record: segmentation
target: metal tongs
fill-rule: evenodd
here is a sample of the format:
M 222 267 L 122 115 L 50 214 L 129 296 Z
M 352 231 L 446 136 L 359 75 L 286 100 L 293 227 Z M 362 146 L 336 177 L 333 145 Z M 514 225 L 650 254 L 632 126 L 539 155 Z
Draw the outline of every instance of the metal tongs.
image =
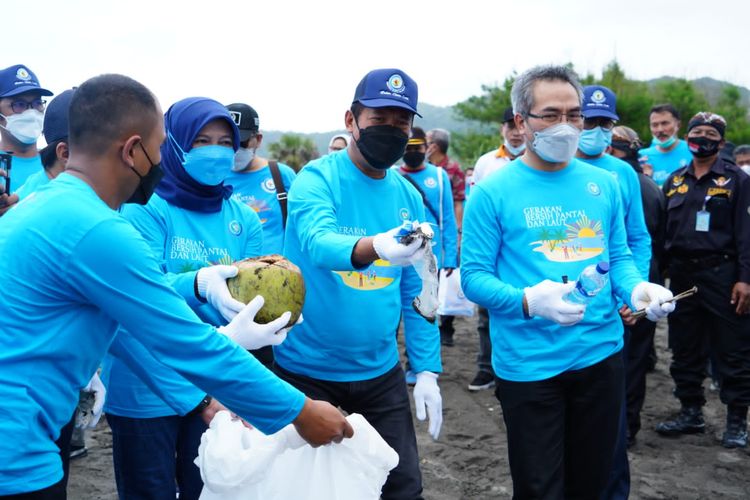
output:
M 692 296 L 698 292 L 697 286 L 693 286 L 693 287 L 683 292 L 673 296 L 673 298 L 663 302 L 664 303 L 670 303 L 675 302 L 681 299 Z M 632 319 L 639 319 L 646 316 L 646 309 L 641 309 L 632 314 Z

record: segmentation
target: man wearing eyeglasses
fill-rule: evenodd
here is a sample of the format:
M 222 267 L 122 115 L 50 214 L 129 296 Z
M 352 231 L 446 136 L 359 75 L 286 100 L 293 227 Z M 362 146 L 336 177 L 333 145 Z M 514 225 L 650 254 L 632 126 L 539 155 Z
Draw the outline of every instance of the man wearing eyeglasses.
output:
M 671 291 L 642 279 L 628 247 L 620 191 L 612 174 L 574 158 L 584 123 L 582 89 L 574 72 L 562 65 L 531 68 L 516 79 L 511 92 L 515 123 L 527 141 L 524 154 L 474 187 L 466 208 L 464 223 L 464 244 L 461 258 L 462 284 L 466 297 L 489 310 L 493 368 L 497 376 L 495 393 L 501 404 L 508 437 L 508 451 L 515 498 L 599 498 L 609 478 L 624 396 L 623 331 L 613 294 L 624 298 L 631 309 L 645 309 L 652 322 L 674 310 Z M 577 300 L 575 279 L 587 265 L 609 262 L 609 280 L 599 292 L 588 300 Z
M 35 74 L 24 65 L 14 65 L 0 71 L 0 151 L 12 154 L 12 166 L 10 174 L 10 193 L 6 193 L 0 197 L 0 215 L 19 199 L 15 196 L 6 196 L 21 187 L 29 176 L 44 169 L 37 149 L 37 141 L 42 132 L 44 111 L 46 102 L 42 97 L 54 95 L 51 91 L 41 87 Z

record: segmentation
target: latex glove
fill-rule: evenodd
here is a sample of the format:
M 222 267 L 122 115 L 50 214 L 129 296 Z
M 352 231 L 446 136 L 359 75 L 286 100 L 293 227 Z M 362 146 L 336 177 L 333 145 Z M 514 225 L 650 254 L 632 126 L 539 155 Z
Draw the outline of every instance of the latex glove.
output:
M 270 345 L 279 345 L 287 338 L 286 326 L 292 316 L 290 311 L 285 312 L 278 318 L 266 324 L 259 324 L 254 321 L 255 316 L 264 304 L 264 298 L 258 295 L 245 306 L 228 325 L 217 328 L 219 332 L 225 335 L 242 347 L 248 350 L 253 350 Z
M 645 309 L 647 319 L 655 322 L 671 313 L 675 308 L 675 304 L 671 302 L 664 303 L 673 298 L 672 292 L 664 287 L 650 282 L 643 281 L 634 287 L 631 297 L 631 303 L 635 306 L 637 310 Z
M 524 289 L 524 294 L 527 303 L 528 313 L 530 317 L 541 317 L 549 320 L 564 326 L 570 326 L 575 324 L 582 320 L 586 307 L 585 305 L 568 303 L 562 298 L 575 288 L 575 282 L 570 282 L 566 284 L 549 280 L 545 280 L 535 285 Z
M 102 415 L 107 391 L 98 374 L 96 372 L 82 391 L 93 392 L 95 397 L 93 406 L 91 410 L 92 417 L 87 425 L 83 429 L 91 429 L 95 428 Z
M 416 374 L 416 383 L 413 392 L 417 418 L 421 421 L 425 420 L 426 416 L 429 416 L 429 433 L 435 441 L 437 440 L 440 433 L 443 418 L 442 411 L 442 399 L 439 388 L 437 383 L 438 375 L 432 372 L 424 371 Z
M 236 276 L 239 270 L 237 267 L 226 265 L 215 265 L 200 269 L 197 273 L 196 280 L 198 293 L 210 304 L 228 321 L 232 321 L 237 314 L 245 307 L 245 304 L 233 298 L 228 290 L 226 280 Z
M 383 233 L 376 234 L 373 239 L 373 246 L 375 251 L 380 258 L 388 261 L 392 264 L 398 266 L 405 266 L 410 265 L 412 261 L 420 257 L 420 252 L 424 252 L 423 247 L 424 239 L 421 237 L 415 237 L 413 241 L 407 245 L 400 243 L 401 237 L 416 229 L 419 225 L 418 221 L 411 222 L 406 220 L 402 225 Z
M 279 334 L 283 333 L 284 335 L 288 334 L 288 332 L 296 326 L 300 324 L 304 321 L 302 313 L 301 312 L 299 316 L 297 321 L 291 326 L 283 328 L 279 330 Z

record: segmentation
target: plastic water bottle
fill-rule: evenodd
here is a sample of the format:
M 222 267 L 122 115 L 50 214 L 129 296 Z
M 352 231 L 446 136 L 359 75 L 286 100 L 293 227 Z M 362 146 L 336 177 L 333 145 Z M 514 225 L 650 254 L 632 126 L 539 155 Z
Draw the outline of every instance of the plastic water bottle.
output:
M 606 284 L 608 280 L 609 264 L 606 262 L 599 262 L 598 264 L 587 266 L 580 274 L 576 282 L 576 287 L 563 298 L 566 302 L 574 304 L 588 304 Z

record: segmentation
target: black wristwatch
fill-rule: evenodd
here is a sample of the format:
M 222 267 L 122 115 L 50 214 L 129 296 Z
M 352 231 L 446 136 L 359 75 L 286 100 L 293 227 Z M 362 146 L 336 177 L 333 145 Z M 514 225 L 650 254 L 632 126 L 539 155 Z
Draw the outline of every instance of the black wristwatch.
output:
M 201 414 L 210 404 L 212 402 L 212 398 L 210 395 L 206 395 L 197 406 L 185 416 L 192 416 Z

